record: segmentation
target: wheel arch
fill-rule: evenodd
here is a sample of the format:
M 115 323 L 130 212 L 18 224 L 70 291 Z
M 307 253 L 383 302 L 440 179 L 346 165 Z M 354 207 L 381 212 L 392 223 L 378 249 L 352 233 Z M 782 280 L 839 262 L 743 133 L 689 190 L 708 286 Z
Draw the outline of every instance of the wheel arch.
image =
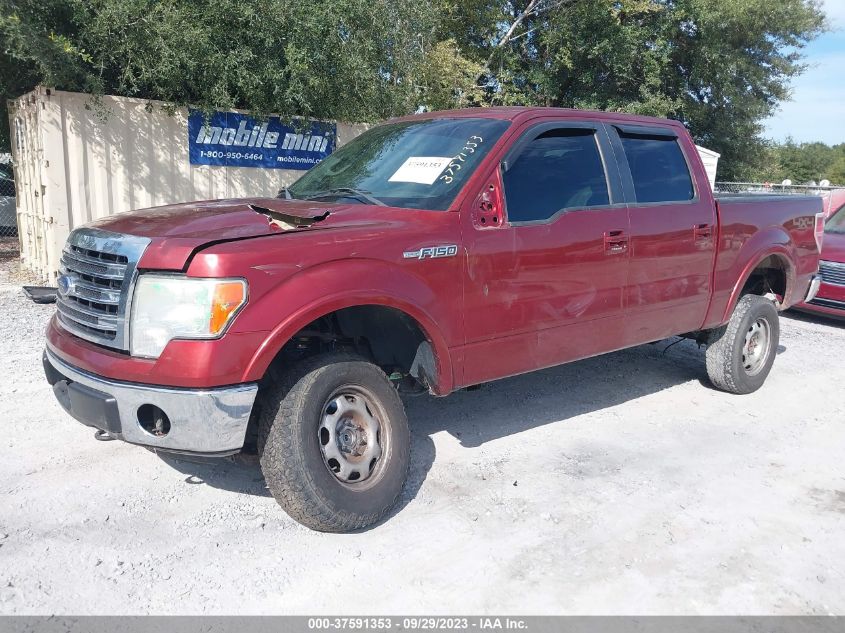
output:
M 396 311 L 416 327 L 430 346 L 436 375 L 431 378 L 430 390 L 437 395 L 446 395 L 453 389 L 454 381 L 452 361 L 447 341 L 435 318 L 420 304 L 436 295 L 418 277 L 400 272 L 395 268 L 379 262 L 375 269 L 359 260 L 346 266 L 331 266 L 332 270 L 304 271 L 279 286 L 261 301 L 267 306 L 280 305 L 290 306 L 290 300 L 280 304 L 282 297 L 298 296 L 300 300 L 296 306 L 281 311 L 286 315 L 268 334 L 245 368 L 243 380 L 247 382 L 260 380 L 283 349 L 295 336 L 310 324 L 329 315 L 353 308 L 382 308 Z M 344 286 L 367 287 L 363 284 L 349 283 L 350 279 L 366 280 L 370 288 L 351 291 L 336 287 L 328 294 L 325 282 L 327 278 L 347 280 Z M 382 280 L 381 285 L 373 287 L 373 280 Z
M 796 279 L 796 273 L 790 250 L 784 245 L 779 245 L 759 252 L 747 262 L 733 288 L 726 306 L 721 318 L 722 322 L 727 321 L 741 297 L 747 294 L 760 294 L 751 291 L 750 284 L 752 284 L 756 276 L 762 276 L 768 280 L 775 278 L 780 290 L 781 301 L 785 301 L 790 295 Z M 780 309 L 780 301 L 777 305 Z

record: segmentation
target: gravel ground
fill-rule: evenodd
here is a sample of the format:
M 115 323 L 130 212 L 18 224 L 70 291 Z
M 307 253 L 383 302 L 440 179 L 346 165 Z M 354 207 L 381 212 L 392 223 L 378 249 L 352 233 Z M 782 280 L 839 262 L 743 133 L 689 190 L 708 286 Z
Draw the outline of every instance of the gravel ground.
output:
M 767 384 L 758 393 L 738 398 L 706 387 L 702 351 L 686 340 L 666 350 L 668 341 L 498 382 L 442 399 L 419 397 L 406 401 L 414 434 L 412 473 L 399 508 L 386 521 L 362 533 L 343 535 L 316 534 L 291 521 L 269 496 L 254 457 L 209 463 L 177 462 L 119 442 L 98 442 L 58 407 L 41 371 L 42 333 L 54 307 L 33 305 L 23 297 L 11 263 L 0 264 L 0 337 L 9 364 L 0 384 L 0 415 L 6 432 L 0 446 L 0 614 L 248 613 L 353 614 L 427 613 L 618 614 L 845 614 L 845 441 L 842 388 L 845 329 L 840 325 L 789 314 L 782 319 L 781 351 Z

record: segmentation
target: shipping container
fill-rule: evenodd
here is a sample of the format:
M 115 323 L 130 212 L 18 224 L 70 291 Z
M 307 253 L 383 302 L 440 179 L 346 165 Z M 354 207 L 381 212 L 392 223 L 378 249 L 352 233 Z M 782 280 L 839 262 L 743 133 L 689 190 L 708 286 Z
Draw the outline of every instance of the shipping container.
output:
M 131 210 L 187 201 L 254 196 L 274 196 L 281 187 L 291 184 L 305 172 L 300 170 L 191 164 L 189 159 L 188 110 L 168 108 L 168 104 L 140 99 L 108 96 L 96 97 L 41 87 L 9 103 L 13 159 L 17 192 L 17 212 L 22 264 L 46 281 L 53 281 L 57 275 L 61 250 L 70 231 L 94 219 Z M 341 146 L 368 128 L 364 124 L 336 123 L 336 146 Z
M 715 188 L 718 163 L 721 154 L 703 147 L 697 145 L 696 148 L 701 159 L 710 182 L 711 188 Z

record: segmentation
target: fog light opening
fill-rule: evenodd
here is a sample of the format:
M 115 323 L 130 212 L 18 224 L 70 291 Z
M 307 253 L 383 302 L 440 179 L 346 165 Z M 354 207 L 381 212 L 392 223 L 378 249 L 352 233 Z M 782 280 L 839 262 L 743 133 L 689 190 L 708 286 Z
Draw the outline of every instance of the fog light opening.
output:
M 144 431 L 156 437 L 164 437 L 169 433 L 171 426 L 170 420 L 164 411 L 155 405 L 145 404 L 138 408 L 137 415 L 139 424 Z

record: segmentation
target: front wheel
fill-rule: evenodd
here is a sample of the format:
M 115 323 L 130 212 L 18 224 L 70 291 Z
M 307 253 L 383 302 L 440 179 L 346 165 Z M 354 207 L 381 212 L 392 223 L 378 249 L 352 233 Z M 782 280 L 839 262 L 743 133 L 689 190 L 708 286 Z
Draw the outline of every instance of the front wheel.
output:
M 708 375 L 713 385 L 721 390 L 738 394 L 747 394 L 758 390 L 766 380 L 775 359 L 779 340 L 779 319 L 777 310 L 771 300 L 755 295 L 746 295 L 738 302 L 728 323 L 710 332 L 706 353 L 706 363 Z
M 275 499 L 290 516 L 307 527 L 323 532 L 344 532 L 362 528 L 375 523 L 395 504 L 401 492 L 408 471 L 410 437 L 407 419 L 399 396 L 382 370 L 359 357 L 347 354 L 326 354 L 302 361 L 288 372 L 269 380 L 260 401 L 259 444 L 260 463 L 269 488 Z

